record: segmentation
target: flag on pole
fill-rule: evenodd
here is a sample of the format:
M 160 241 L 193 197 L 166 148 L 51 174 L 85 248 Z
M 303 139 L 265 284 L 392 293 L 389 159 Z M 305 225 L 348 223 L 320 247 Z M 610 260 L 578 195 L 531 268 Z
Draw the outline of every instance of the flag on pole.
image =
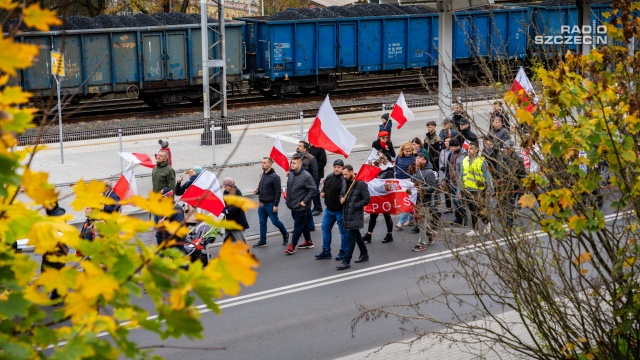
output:
M 118 195 L 121 200 L 125 200 L 138 195 L 137 186 L 135 176 L 133 172 L 133 168 L 130 163 L 126 170 L 121 175 L 113 187 L 113 192 Z
M 404 96 L 402 92 L 401 92 L 397 101 L 390 115 L 392 118 L 398 122 L 398 130 L 408 121 L 412 121 L 414 119 L 414 115 L 407 105 Z
M 411 181 L 404 179 L 373 179 L 367 183 L 370 196 L 370 200 L 369 204 L 365 206 L 364 211 L 370 214 L 377 214 L 381 213 L 392 214 L 397 214 L 405 212 L 413 212 L 417 199 L 417 190 Z
M 533 98 L 530 98 L 530 94 L 535 95 L 535 91 L 522 66 L 521 66 L 512 85 L 510 90 L 516 94 L 520 102 L 524 102 L 528 103 L 526 110 L 532 113 L 533 109 Z
M 318 113 L 308 133 L 309 142 L 315 146 L 322 148 L 330 152 L 342 155 L 347 158 L 356 142 L 356 137 L 352 134 L 344 127 L 331 105 L 329 99 L 328 95 L 320 108 Z
M 390 161 L 388 161 L 385 155 L 381 154 L 375 149 L 371 149 L 371 150 L 361 167 L 357 174 L 356 179 L 362 181 L 367 182 L 377 177 L 381 171 L 391 167 Z
M 217 178 L 213 173 L 207 170 L 203 170 L 202 172 L 182 196 L 181 200 L 194 207 L 206 210 L 212 213 L 216 216 L 220 215 L 225 206 L 223 198 L 223 193 Z
M 279 137 L 277 137 L 274 143 L 270 153 L 270 157 L 274 160 L 274 162 L 284 169 L 284 171 L 289 172 L 290 170 L 289 160 L 284 151 L 281 143 Z
M 155 166 L 154 162 L 152 160 L 149 155 L 140 153 L 131 153 L 119 152 L 118 155 L 119 155 L 126 160 L 131 163 L 137 164 L 150 168 L 154 168 Z

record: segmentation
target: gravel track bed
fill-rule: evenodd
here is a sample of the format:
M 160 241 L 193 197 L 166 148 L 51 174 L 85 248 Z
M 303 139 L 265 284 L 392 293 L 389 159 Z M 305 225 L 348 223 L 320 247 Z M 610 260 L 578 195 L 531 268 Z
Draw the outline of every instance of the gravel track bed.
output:
M 175 116 L 131 117 L 116 120 L 63 124 L 63 133 L 67 141 L 85 138 L 95 138 L 102 133 L 102 137 L 117 136 L 117 129 L 124 129 L 126 135 L 127 130 L 139 133 L 141 129 L 146 129 L 150 132 L 162 132 L 164 127 L 171 128 L 172 124 L 180 123 L 185 124 L 192 122 L 194 127 L 199 126 L 203 119 L 203 113 L 199 111 L 188 114 L 180 114 Z M 256 108 L 236 109 L 228 112 L 228 119 L 231 123 L 239 121 L 268 121 L 271 114 L 287 113 L 304 111 L 306 113 L 317 111 L 324 98 L 319 96 L 316 101 L 309 101 L 298 103 L 283 103 L 279 100 L 274 100 L 271 105 L 265 104 L 257 113 Z M 332 106 L 344 108 L 364 106 L 374 103 L 385 104 L 389 112 L 397 99 L 397 93 L 393 95 L 382 96 L 331 98 Z M 479 87 L 454 89 L 454 102 L 460 96 L 463 102 L 497 98 L 509 89 L 502 89 L 498 91 L 493 87 Z M 405 93 L 405 98 L 409 106 L 424 106 L 436 104 L 437 99 L 436 94 L 428 94 L 424 91 Z M 59 132 L 56 120 L 44 130 L 44 137 L 57 139 Z M 30 129 L 18 138 L 21 144 L 32 143 L 34 137 L 37 133 L 37 129 Z M 213 111 L 211 116 L 218 117 L 219 111 Z M 377 109 L 382 110 L 380 105 Z

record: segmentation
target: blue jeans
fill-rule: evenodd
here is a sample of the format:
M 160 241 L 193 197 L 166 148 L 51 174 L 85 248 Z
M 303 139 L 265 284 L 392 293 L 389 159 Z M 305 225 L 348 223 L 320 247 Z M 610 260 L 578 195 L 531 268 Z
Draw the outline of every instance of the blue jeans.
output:
M 308 210 L 303 210 L 301 211 L 292 211 L 292 217 L 294 221 L 294 226 L 292 234 L 292 240 L 291 245 L 297 246 L 300 236 L 303 235 L 305 241 L 311 241 L 309 229 L 306 225 L 307 224 Z
M 258 211 L 259 222 L 260 228 L 260 237 L 259 242 L 266 242 L 267 224 L 267 217 L 271 222 L 279 230 L 282 236 L 286 238 L 288 232 L 286 228 L 283 223 L 279 220 L 278 213 L 273 212 L 274 203 L 265 203 L 264 206 L 259 206 Z
M 333 212 L 328 209 L 325 209 L 322 221 L 322 225 L 323 243 L 322 247 L 323 251 L 331 251 L 332 233 L 332 228 L 337 221 L 339 230 L 341 237 L 341 243 L 340 250 L 346 252 L 348 249 L 348 233 L 342 227 L 343 214 L 342 211 Z
M 414 218 L 413 213 L 409 212 L 403 212 L 400 217 L 399 222 L 403 224 L 408 220 L 410 221 L 414 221 Z
M 454 188 L 450 182 L 449 189 L 453 203 L 454 212 L 455 216 L 455 220 L 463 223 L 467 222 L 467 215 L 465 207 L 463 205 L 461 197 L 457 195 L 458 189 Z

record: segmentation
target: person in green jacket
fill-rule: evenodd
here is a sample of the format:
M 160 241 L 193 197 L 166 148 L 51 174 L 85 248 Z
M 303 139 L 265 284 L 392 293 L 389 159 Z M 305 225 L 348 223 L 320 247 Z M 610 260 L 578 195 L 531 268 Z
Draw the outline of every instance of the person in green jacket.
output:
M 156 160 L 157 164 L 152 171 L 152 190 L 155 192 L 159 192 L 165 187 L 174 188 L 176 184 L 176 175 L 174 170 L 169 163 L 168 158 L 168 154 L 165 150 L 160 150 L 156 155 Z

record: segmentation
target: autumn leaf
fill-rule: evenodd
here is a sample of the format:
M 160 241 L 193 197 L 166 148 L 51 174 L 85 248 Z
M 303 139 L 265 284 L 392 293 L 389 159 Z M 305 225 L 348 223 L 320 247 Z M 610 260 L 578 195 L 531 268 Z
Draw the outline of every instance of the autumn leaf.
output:
M 518 201 L 518 203 L 523 209 L 526 208 L 532 208 L 534 207 L 537 200 L 535 196 L 532 194 L 523 194 Z
M 0 94 L 0 104 L 4 105 L 19 104 L 27 103 L 32 96 L 30 93 L 22 91 L 22 88 L 18 86 L 7 86 Z
M 4 38 L 4 35 L 0 34 L 0 54 L 0 71 L 5 72 L 13 76 L 17 75 L 16 69 L 24 69 L 33 65 L 33 58 L 39 54 L 39 50 L 37 46 L 29 44 L 20 43 L 16 43 L 11 39 Z
M 530 112 L 520 108 L 518 108 L 515 115 L 518 120 L 518 123 L 521 124 L 533 125 L 534 120 L 533 116 Z
M 55 250 L 59 242 L 64 242 L 65 237 L 78 237 L 78 230 L 73 226 L 62 222 L 46 221 L 41 221 L 33 224 L 28 234 L 29 245 L 34 246 L 34 253 L 43 254 L 47 252 L 51 252 Z
M 12 0 L 0 0 L 0 8 L 6 10 L 13 10 L 18 4 Z
M 257 209 L 259 204 L 255 201 L 245 197 L 232 195 L 225 195 L 224 200 L 225 204 L 229 206 L 235 206 L 245 211 L 252 209 Z
M 243 227 L 238 224 L 234 221 L 226 220 L 218 220 L 210 215 L 200 214 L 196 214 L 196 219 L 201 220 L 205 222 L 213 227 L 220 229 L 235 230 L 243 230 Z
M 58 198 L 58 194 L 55 190 L 55 187 L 48 182 L 49 173 L 43 172 L 34 172 L 26 168 L 23 178 L 22 186 L 28 196 L 32 198 L 35 202 L 44 206 L 50 205 L 56 202 Z
M 33 27 L 41 31 L 49 31 L 51 25 L 62 25 L 62 21 L 55 16 L 56 12 L 50 10 L 41 8 L 37 2 L 28 7 L 23 10 L 23 20 L 28 27 Z
M 157 226 L 160 228 L 164 228 L 167 232 L 180 238 L 186 236 L 189 231 L 189 229 L 181 223 L 180 222 L 172 221 L 163 221 L 162 223 Z
M 582 264 L 591 260 L 591 253 L 589 252 L 585 252 L 581 254 L 573 261 L 575 265 Z
M 248 251 L 248 245 L 242 242 L 235 242 L 227 241 L 221 246 L 218 258 L 212 260 L 204 270 L 204 275 L 210 278 L 220 290 L 228 295 L 235 296 L 240 290 L 239 282 L 247 286 L 255 283 L 257 274 L 253 269 L 259 265 L 259 261 Z
M 135 196 L 121 203 L 128 204 L 136 206 L 153 214 L 157 215 L 161 217 L 169 217 L 175 212 L 173 200 L 167 197 L 163 197 L 160 193 L 151 192 L 148 199 L 139 196 Z
M 568 220 L 568 224 L 567 224 L 569 228 L 570 229 L 579 233 L 587 226 L 587 222 L 586 218 L 582 215 L 573 215 L 575 216 L 571 216 Z
M 22 133 L 27 129 L 35 127 L 33 123 L 34 115 L 37 109 L 25 108 L 17 108 L 13 107 L 5 110 L 5 112 L 10 115 L 10 118 L 0 121 L 0 123 L 5 131 L 12 131 L 18 133 Z M 43 149 L 45 147 L 38 147 L 39 149 Z
M 70 204 L 76 211 L 80 211 L 88 207 L 96 209 L 101 209 L 103 205 L 108 205 L 116 203 L 113 199 L 103 196 L 105 189 L 105 183 L 99 181 L 93 180 L 86 184 L 82 179 L 73 187 L 73 190 L 76 195 L 76 199 Z
M 629 257 L 624 260 L 623 268 L 630 268 L 636 264 L 637 258 L 635 257 Z

